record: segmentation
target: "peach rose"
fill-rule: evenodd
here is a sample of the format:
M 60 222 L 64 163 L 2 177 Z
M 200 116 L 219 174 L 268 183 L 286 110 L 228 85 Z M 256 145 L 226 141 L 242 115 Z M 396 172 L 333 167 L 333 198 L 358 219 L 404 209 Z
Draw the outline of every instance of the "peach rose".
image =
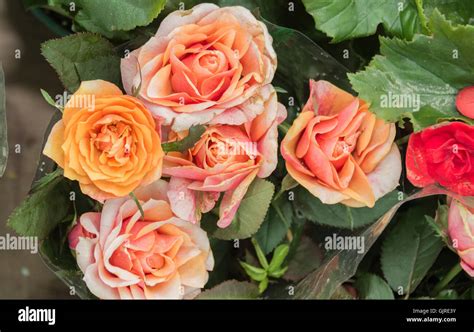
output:
M 249 186 L 256 176 L 263 178 L 268 177 L 276 167 L 278 156 L 278 126 L 286 117 L 286 111 L 285 106 L 278 104 L 275 89 L 266 87 L 264 93 L 266 110 L 253 120 L 241 125 L 210 125 L 193 148 L 183 153 L 179 152 L 169 152 L 164 159 L 163 174 L 171 177 L 168 195 L 174 213 L 181 218 L 196 223 L 200 218 L 201 213 L 210 211 L 214 206 L 221 193 L 224 193 L 220 206 L 220 218 L 217 225 L 222 228 L 227 227 L 231 222 Z
M 458 201 L 453 199 L 450 205 L 448 217 L 448 233 L 450 238 L 453 242 L 453 246 L 457 252 L 461 260 L 461 266 L 467 274 L 474 278 L 474 211 L 468 208 Z
M 106 201 L 101 213 L 84 213 L 69 235 L 69 244 L 76 254 L 77 263 L 84 274 L 84 280 L 92 293 L 102 299 L 174 299 L 191 298 L 197 295 L 208 281 L 208 271 L 213 270 L 214 262 L 207 234 L 198 226 L 178 218 L 173 215 L 166 197 L 168 182 L 159 180 L 146 187 L 142 187 L 136 191 L 136 196 L 140 200 L 144 213 L 143 219 L 134 200 L 126 197 Z
M 139 97 L 155 116 L 164 119 L 164 125 L 172 125 L 173 130 L 179 132 L 197 124 L 224 124 L 239 125 L 252 119 L 263 111 L 261 100 L 262 89 L 272 81 L 276 67 L 276 55 L 272 47 L 272 39 L 263 23 L 258 21 L 248 10 L 240 6 L 220 8 L 214 4 L 204 3 L 185 11 L 175 11 L 164 19 L 155 35 L 143 46 L 122 59 L 121 68 L 123 83 L 126 91 L 130 94 L 133 87 L 141 86 Z
M 163 155 L 160 138 L 156 130 L 156 124 L 151 114 L 138 99 L 123 95 L 119 88 L 113 84 L 100 80 L 83 82 L 66 106 L 61 120 L 55 124 L 45 146 L 43 153 L 55 161 L 58 165 L 64 169 L 64 176 L 68 178 L 79 182 L 82 192 L 97 200 L 102 201 L 106 199 L 128 195 L 141 185 L 146 185 L 160 178 L 162 165 Z
M 401 173 L 401 157 L 394 140 L 396 132 L 395 125 L 385 123 L 370 112 L 365 102 L 325 81 L 310 81 L 310 97 L 302 112 L 294 122 L 281 144 L 281 153 L 286 162 L 288 173 L 298 182 L 325 204 L 342 203 L 351 207 L 374 206 L 376 200 L 397 187 Z

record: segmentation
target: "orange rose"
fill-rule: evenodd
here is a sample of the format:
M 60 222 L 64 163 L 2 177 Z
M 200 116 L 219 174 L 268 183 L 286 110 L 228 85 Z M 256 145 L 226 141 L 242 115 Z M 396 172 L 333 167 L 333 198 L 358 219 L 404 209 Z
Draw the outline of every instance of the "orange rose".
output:
M 220 8 L 214 4 L 204 3 L 196 6 L 189 10 L 173 12 L 163 20 L 156 34 L 144 45 L 131 53 L 122 60 L 121 67 L 122 78 L 125 90 L 130 94 L 133 88 L 141 85 L 139 97 L 154 115 L 163 119 L 165 125 L 172 125 L 173 130 L 179 132 L 197 124 L 222 124 L 239 125 L 251 120 L 264 111 L 261 94 L 262 89 L 272 81 L 277 64 L 276 55 L 272 47 L 272 39 L 265 25 L 254 17 L 248 9 L 239 6 Z
M 281 153 L 286 162 L 288 173 L 298 182 L 324 203 L 329 204 L 342 203 L 351 207 L 374 206 L 376 200 L 397 187 L 401 173 L 401 158 L 398 148 L 394 142 L 396 131 L 394 124 L 387 124 L 370 112 L 365 102 L 325 81 L 310 81 L 311 95 L 302 112 L 294 122 L 281 144 Z
M 83 192 L 93 198 L 100 201 L 111 198 L 126 196 L 141 185 L 146 185 L 160 178 L 164 153 L 161 148 L 161 141 L 156 129 L 155 121 L 150 113 L 138 99 L 123 95 L 119 88 L 113 84 L 100 80 L 83 82 L 78 90 L 72 97 L 65 107 L 62 120 L 56 123 L 52 130 L 43 152 L 64 169 L 64 176 L 72 180 L 77 180 Z

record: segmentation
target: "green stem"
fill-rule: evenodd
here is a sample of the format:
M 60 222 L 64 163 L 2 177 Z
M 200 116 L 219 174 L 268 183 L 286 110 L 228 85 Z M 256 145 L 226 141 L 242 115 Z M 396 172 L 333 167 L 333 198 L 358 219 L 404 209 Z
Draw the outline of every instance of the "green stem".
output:
M 452 267 L 450 271 L 437 283 L 433 289 L 432 294 L 433 297 L 437 296 L 462 270 L 462 266 L 458 263 L 456 265 Z
M 291 126 L 288 124 L 284 122 L 278 125 L 278 129 L 284 134 L 286 135 L 286 134 L 290 128 Z

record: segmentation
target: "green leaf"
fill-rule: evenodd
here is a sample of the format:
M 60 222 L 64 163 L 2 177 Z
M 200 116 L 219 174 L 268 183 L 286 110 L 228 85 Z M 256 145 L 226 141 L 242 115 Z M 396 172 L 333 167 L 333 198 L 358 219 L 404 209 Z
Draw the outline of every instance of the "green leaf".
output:
M 13 211 L 8 220 L 8 226 L 12 228 L 18 233 L 24 236 L 37 236 L 40 240 L 46 238 L 51 231 L 68 216 L 71 205 L 69 198 L 70 188 L 69 182 L 59 175 L 57 176 L 52 176 L 42 183 L 36 185 L 36 189 Z
M 456 0 L 423 0 L 423 5 L 425 16 L 430 17 L 435 9 L 436 8 L 449 20 L 454 23 L 459 24 L 474 24 L 474 1 Z
M 294 206 L 297 214 L 315 223 L 341 228 L 353 229 L 373 223 L 375 221 L 384 214 L 394 205 L 399 201 L 399 193 L 396 189 L 378 200 L 373 208 L 351 208 L 341 204 L 324 204 L 303 187 L 301 186 L 294 190 L 295 194 Z
M 443 243 L 428 223 L 425 218 L 426 209 L 421 205 L 417 205 L 400 216 L 395 226 L 387 236 L 382 244 L 381 257 L 381 264 L 382 270 L 387 281 L 394 291 L 405 294 L 409 294 L 415 290 L 435 261 L 443 247 Z
M 203 300 L 233 299 L 257 299 L 259 296 L 259 290 L 255 285 L 248 282 L 242 282 L 234 280 L 229 280 L 220 284 L 209 290 L 206 290 L 196 297 L 196 299 Z
M 289 250 L 289 245 L 285 244 L 282 244 L 277 247 L 274 252 L 273 255 L 272 259 L 268 267 L 268 271 L 270 275 L 276 272 L 281 269 L 282 265 L 288 254 Z
M 273 39 L 273 46 L 278 56 L 278 67 L 274 83 L 288 91 L 290 95 L 285 95 L 285 98 L 293 98 L 296 106 L 300 106 L 306 103 L 309 93 L 309 79 L 319 80 L 323 79 L 331 82 L 341 88 L 347 90 L 352 90 L 346 76 L 348 69 L 338 62 L 328 53 L 305 35 L 298 31 L 273 24 L 263 19 Z M 291 116 L 286 120 L 291 122 Z
M 280 197 L 272 203 L 266 216 L 264 221 L 255 236 L 255 237 L 263 251 L 266 254 L 270 253 L 284 238 L 293 220 L 293 208 L 291 202 L 286 199 L 287 198 Z
M 112 44 L 105 39 L 97 35 L 89 33 L 81 33 L 58 39 L 50 40 L 45 42 L 41 45 L 42 53 L 47 60 L 56 71 L 65 87 L 72 92 L 76 91 L 82 81 L 100 79 L 108 81 L 120 86 L 120 58 L 115 52 Z
M 264 253 L 263 252 L 256 240 L 253 237 L 251 241 L 254 246 L 257 256 L 258 260 L 260 264 L 263 268 L 265 270 L 267 270 L 269 265 Z
M 166 0 L 109 0 L 105 1 L 87 0 L 76 0 L 76 4 L 81 9 L 78 14 L 81 18 L 79 22 L 89 21 L 88 28 L 95 27 L 98 32 L 128 31 L 133 29 L 138 26 L 145 26 L 152 22 L 159 14 L 165 6 Z
M 0 62 L 0 178 L 2 177 L 6 168 L 8 156 L 8 150 L 7 129 L 6 106 L 5 84 L 5 81 L 3 69 Z
M 417 0 L 402 0 L 398 1 L 390 0 L 303 0 L 306 9 L 313 17 L 316 24 L 316 28 L 324 32 L 329 36 L 333 38 L 334 43 L 340 42 L 344 40 L 367 36 L 375 34 L 379 24 L 383 25 L 384 29 L 388 34 L 397 36 L 408 39 L 411 39 L 416 32 L 420 32 L 422 28 L 417 5 Z
M 396 39 L 381 38 L 381 55 L 375 57 L 370 64 L 364 71 L 354 74 L 349 74 L 350 81 L 360 97 L 371 103 L 371 109 L 377 116 L 390 122 L 398 121 L 406 117 L 411 118 L 416 131 L 445 119 L 460 119 L 471 122 L 456 111 L 455 104 L 455 98 L 459 89 L 474 84 L 474 59 L 472 55 L 474 51 L 474 26 L 454 26 L 443 18 L 439 12 L 435 11 L 432 16 L 430 26 L 434 36 L 416 35 L 412 42 Z
M 267 278 L 267 273 L 265 269 L 259 268 L 249 264 L 245 262 L 240 262 L 240 264 L 248 276 L 253 280 L 257 281 L 261 281 Z
M 389 285 L 380 277 L 374 274 L 369 273 L 365 273 L 359 276 L 355 284 L 356 289 L 358 290 L 359 298 L 364 299 L 372 299 L 376 300 L 383 299 L 394 299 L 394 295 Z
M 196 143 L 201 137 L 206 130 L 205 126 L 201 125 L 193 126 L 189 129 L 189 132 L 187 136 L 179 141 L 163 143 L 162 146 L 164 152 L 178 151 L 181 152 L 185 151 L 193 147 Z
M 307 236 L 303 236 L 301 239 L 294 256 L 289 262 L 288 269 L 285 275 L 284 274 L 284 279 L 292 281 L 297 281 L 301 279 L 314 270 L 321 264 L 322 258 L 322 252 L 314 242 Z
M 265 279 L 261 280 L 258 286 L 259 292 L 261 295 L 267 288 L 269 283 L 269 279 L 267 278 L 263 278 Z
M 436 297 L 436 299 L 441 300 L 454 300 L 459 299 L 459 295 L 456 290 L 452 289 L 448 289 L 441 291 Z
M 217 229 L 213 235 L 217 238 L 224 240 L 241 239 L 249 238 L 258 231 L 264 219 L 274 193 L 274 186 L 271 182 L 258 178 L 256 178 L 252 183 L 243 199 L 231 224 L 227 228 L 221 229 Z

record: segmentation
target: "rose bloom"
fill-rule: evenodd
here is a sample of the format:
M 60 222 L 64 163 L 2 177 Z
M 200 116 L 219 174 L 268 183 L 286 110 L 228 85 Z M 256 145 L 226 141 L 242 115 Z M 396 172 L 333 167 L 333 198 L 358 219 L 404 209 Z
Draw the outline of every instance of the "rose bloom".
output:
M 119 88 L 113 84 L 100 80 L 82 82 L 80 87 L 70 100 L 65 107 L 62 119 L 54 125 L 46 144 L 43 153 L 55 161 L 58 165 L 64 169 L 64 176 L 68 178 L 79 182 L 82 192 L 99 201 L 116 197 L 126 196 L 141 185 L 146 185 L 160 178 L 163 158 L 160 138 L 156 130 L 156 123 L 151 114 L 138 99 L 123 95 Z
M 266 110 L 253 120 L 239 126 L 223 125 L 213 125 L 209 126 L 194 147 L 184 152 L 169 152 L 164 159 L 163 174 L 171 177 L 168 195 L 174 213 L 184 219 L 196 223 L 200 218 L 201 213 L 210 211 L 214 206 L 221 193 L 224 193 L 220 206 L 218 226 L 222 228 L 227 227 L 231 222 L 251 182 L 257 177 L 264 178 L 269 176 L 276 167 L 278 156 L 278 126 L 286 117 L 286 108 L 277 102 L 275 89 L 271 88 L 266 91 L 264 95 L 266 100 L 265 105 Z M 171 132 L 169 137 L 181 138 L 179 133 Z
M 452 200 L 450 205 L 448 219 L 448 233 L 461 260 L 461 267 L 472 277 L 474 277 L 474 215 L 473 211 L 469 209 L 458 201 Z
M 281 150 L 289 174 L 300 184 L 326 204 L 342 203 L 351 207 L 374 206 L 376 200 L 397 187 L 401 173 L 401 157 L 394 140 L 396 132 L 395 125 L 385 123 L 370 112 L 365 102 L 325 81 L 310 81 L 310 98 L 282 141 Z
M 213 269 L 214 261 L 207 235 L 199 226 L 180 219 L 173 215 L 166 196 L 169 184 L 161 179 L 146 187 L 142 187 L 135 192 L 145 213 L 143 218 L 134 199 L 125 197 L 106 201 L 103 207 L 102 213 L 84 213 L 69 235 L 69 246 L 75 250 L 78 265 L 84 274 L 84 280 L 92 293 L 102 299 L 174 299 L 191 298 L 197 295 L 208 281 L 208 271 Z
M 277 64 L 276 55 L 272 47 L 272 39 L 263 23 L 258 21 L 248 10 L 240 6 L 220 8 L 213 4 L 204 3 L 185 11 L 175 11 L 164 19 L 155 35 L 143 46 L 122 59 L 121 68 L 123 84 L 129 95 L 134 87 L 141 85 L 139 96 L 155 116 L 163 119 L 165 125 L 171 125 L 174 131 L 185 130 L 196 124 L 226 124 L 239 125 L 252 119 L 264 110 L 262 103 L 262 89 L 272 81 Z
M 474 195 L 474 127 L 461 122 L 449 122 L 427 128 L 420 132 L 411 135 L 408 144 L 406 159 L 407 176 L 411 183 L 418 187 L 424 187 L 428 185 L 437 183 L 454 192 L 461 195 L 470 196 Z

